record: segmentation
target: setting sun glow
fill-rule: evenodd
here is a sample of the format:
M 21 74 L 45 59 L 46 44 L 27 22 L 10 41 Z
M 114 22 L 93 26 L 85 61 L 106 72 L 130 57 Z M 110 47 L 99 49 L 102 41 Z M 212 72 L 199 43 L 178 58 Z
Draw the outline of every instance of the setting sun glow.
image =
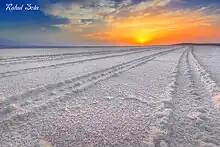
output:
M 120 44 L 121 43 L 129 45 L 140 45 L 163 44 L 169 44 L 185 42 L 195 42 L 205 39 L 203 38 L 208 38 L 212 39 L 214 35 L 215 37 L 220 36 L 220 29 L 218 25 L 213 23 L 215 20 L 220 19 L 213 15 L 208 16 L 204 16 L 203 12 L 195 11 L 169 11 L 155 15 L 131 16 L 120 18 L 116 21 L 111 22 L 111 18 L 106 18 L 110 24 L 106 26 L 106 29 L 98 32 L 99 33 L 94 33 L 86 34 L 85 37 L 89 39 L 100 40 L 106 40 L 111 41 L 116 44 Z
M 147 42 L 148 40 L 149 39 L 145 36 L 141 36 L 137 38 L 137 41 L 142 44 Z

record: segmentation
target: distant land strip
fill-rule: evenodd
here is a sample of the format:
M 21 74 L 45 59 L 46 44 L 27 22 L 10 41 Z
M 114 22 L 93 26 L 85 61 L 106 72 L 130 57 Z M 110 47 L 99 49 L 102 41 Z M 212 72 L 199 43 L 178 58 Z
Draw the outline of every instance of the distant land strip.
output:
M 100 46 L 82 46 L 84 45 L 80 46 L 81 45 L 73 46 L 49 46 L 49 45 L 47 46 L 43 45 L 45 46 L 38 45 L 34 46 L 36 45 L 33 46 L 29 45 L 0 45 L 0 49 L 4 49 L 9 48 L 7 49 L 20 48 L 96 48 L 109 47 L 107 48 L 111 47 L 109 48 L 122 47 L 143 47 L 145 46 L 113 46 L 109 45 L 103 46 L 104 45 Z M 192 45 L 207 46 L 220 46 L 220 43 L 179 43 L 177 44 L 169 44 L 172 45 Z M 168 45 L 148 45 L 145 47 L 149 46 L 170 46 Z

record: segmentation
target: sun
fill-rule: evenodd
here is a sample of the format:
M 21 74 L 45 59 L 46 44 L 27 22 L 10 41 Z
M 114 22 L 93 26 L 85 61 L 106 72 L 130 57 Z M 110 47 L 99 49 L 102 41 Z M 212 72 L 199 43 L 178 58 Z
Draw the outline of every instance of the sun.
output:
M 139 36 L 137 39 L 138 43 L 143 44 L 147 42 L 148 40 L 149 42 L 149 38 L 146 36 Z

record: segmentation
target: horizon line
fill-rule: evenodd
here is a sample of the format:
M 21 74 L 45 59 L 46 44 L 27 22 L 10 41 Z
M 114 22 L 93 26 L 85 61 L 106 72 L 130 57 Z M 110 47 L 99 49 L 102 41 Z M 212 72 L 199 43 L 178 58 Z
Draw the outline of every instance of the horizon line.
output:
M 3 48 L 68 48 L 85 47 L 91 48 L 94 47 L 139 47 L 156 46 L 162 46 L 179 45 L 209 45 L 220 46 L 220 43 L 179 43 L 175 44 L 165 44 L 159 45 L 155 44 L 151 45 L 0 45 L 1 50 Z

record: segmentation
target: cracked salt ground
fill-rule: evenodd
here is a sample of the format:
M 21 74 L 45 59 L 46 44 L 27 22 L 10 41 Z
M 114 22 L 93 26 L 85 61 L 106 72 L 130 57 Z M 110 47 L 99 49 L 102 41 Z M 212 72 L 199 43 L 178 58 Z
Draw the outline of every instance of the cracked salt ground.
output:
M 25 107 L 25 109 L 31 109 L 39 106 L 46 105 L 50 102 L 54 100 L 59 99 L 63 96 L 64 99 L 68 98 L 75 93 L 82 91 L 82 90 L 90 85 L 95 84 L 101 80 L 105 80 L 106 78 L 113 77 L 114 75 L 127 70 L 130 68 L 133 68 L 138 65 L 142 64 L 151 60 L 155 58 L 156 57 L 169 53 L 169 52 L 174 50 L 175 49 L 170 49 L 172 50 L 164 51 L 140 58 L 119 64 L 115 66 L 91 73 L 76 77 L 72 79 L 68 79 L 62 82 L 55 83 L 46 85 L 46 86 L 42 88 L 42 86 L 38 88 L 34 89 L 32 89 L 20 95 L 16 95 L 8 98 L 7 103 L 5 104 L 14 102 L 23 103 L 24 100 L 24 102 L 31 97 L 37 103 L 30 104 Z M 105 73 L 109 73 L 104 76 L 99 76 L 99 74 L 104 72 Z M 70 91 L 68 92 L 64 90 L 66 92 L 62 92 L 64 87 L 65 88 L 66 88 Z M 83 80 L 83 84 L 79 81 L 77 80 Z M 55 96 L 58 92 L 59 97 Z M 69 92 L 73 92 L 73 93 L 69 95 Z M 82 84 L 75 84 L 79 82 Z M 50 98 L 45 97 L 48 95 Z M 91 77 L 95 77 L 96 78 L 91 78 Z
M 83 76 L 77 79 L 67 79 L 60 83 L 50 85 L 46 88 L 34 90 L 27 94 L 21 99 L 17 97 L 17 101 L 7 101 L 7 95 L 1 106 L 12 106 L 13 109 L 7 115 L 0 113 L 4 117 L 0 121 L 0 142 L 3 147 L 14 146 L 25 146 L 29 147 L 36 146 L 60 147 L 87 146 L 120 146 L 165 147 L 216 147 L 220 146 L 220 114 L 219 107 L 215 107 L 213 101 L 212 97 L 218 97 L 216 92 L 217 88 L 209 85 L 210 81 L 216 85 L 217 81 L 211 77 L 212 73 L 207 74 L 210 70 L 206 70 L 200 62 L 196 62 L 197 58 L 193 56 L 193 52 L 198 52 L 195 48 L 192 52 L 192 46 L 187 46 L 180 49 L 171 51 L 161 55 L 156 54 L 155 58 L 143 59 L 127 64 L 127 61 L 121 66 Z M 20 104 L 28 103 L 24 106 Z M 33 103 L 37 99 L 39 101 Z
M 40 140 L 45 140 L 47 145 L 48 142 L 54 146 L 104 146 L 144 146 L 147 134 L 149 134 L 149 128 L 155 121 L 154 113 L 156 106 L 155 100 L 160 101 L 158 96 L 163 92 L 165 85 L 170 82 L 167 77 L 172 71 L 176 64 L 183 50 L 179 50 L 171 53 L 176 56 L 172 60 L 165 63 L 152 60 L 147 64 L 131 69 L 124 73 L 97 84 L 88 89 L 81 92 L 69 95 L 67 99 L 58 99 L 49 103 L 46 107 L 47 109 L 40 108 L 35 111 L 31 112 L 26 116 L 25 121 L 18 121 L 16 117 L 3 121 L 0 125 L 7 130 L 9 126 L 6 124 L 10 123 L 10 127 L 13 127 L 13 132 L 19 132 L 19 137 L 13 139 L 13 143 L 18 145 L 29 146 L 39 145 Z M 9 132 L 4 133 L 1 140 L 5 146 L 12 142 L 7 136 L 13 137 L 15 133 Z M 51 97 L 58 97 L 59 93 L 52 92 Z M 29 129 L 30 136 L 26 136 L 25 129 Z M 151 85 L 152 82 L 158 79 L 161 82 Z M 165 66 L 168 69 L 160 71 L 159 69 Z M 155 71 L 157 71 L 158 75 L 155 75 Z M 17 120 L 21 125 L 17 125 Z M 150 73 L 145 70 L 149 69 Z M 123 83 L 127 83 L 126 87 Z M 154 97 L 149 96 L 154 94 Z
M 85 73 L 96 71 L 101 69 L 122 63 L 125 61 L 128 61 L 132 59 L 136 59 L 157 52 L 161 52 L 158 50 L 153 51 L 149 51 L 145 48 L 145 52 L 132 54 L 124 56 L 118 56 L 111 58 L 95 60 L 89 62 L 85 62 L 77 64 L 69 65 L 63 65 L 62 67 L 52 68 L 43 68 L 35 71 L 31 70 L 31 72 L 26 73 L 22 73 L 12 76 L 14 75 L 7 77 L 2 77 L 1 79 L 0 88 L 1 86 L 0 92 L 5 96 L 15 95 L 39 86 L 43 86 L 48 84 L 52 84 L 56 82 L 59 82 L 68 78 L 75 77 L 79 76 Z M 66 72 L 61 72 L 59 68 L 61 68 Z

